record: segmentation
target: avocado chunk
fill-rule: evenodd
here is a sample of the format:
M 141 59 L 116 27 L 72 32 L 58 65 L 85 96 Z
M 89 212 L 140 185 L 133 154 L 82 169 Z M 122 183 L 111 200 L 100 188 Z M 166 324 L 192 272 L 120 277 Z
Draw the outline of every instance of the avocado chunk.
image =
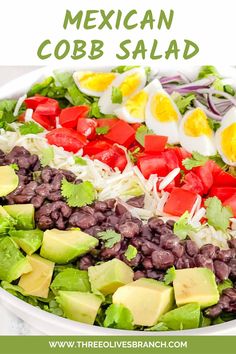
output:
M 14 219 L 8 214 L 2 206 L 0 206 L 0 237 L 3 236 L 7 235 L 12 228 L 14 227 L 15 223 Z
M 102 302 L 101 297 L 91 293 L 80 292 L 74 291 L 59 291 L 59 295 L 56 297 L 56 301 L 58 302 L 64 313 L 67 318 L 80 322 L 89 324 L 93 324 L 97 315 L 99 309 Z
M 6 236 L 0 240 L 0 280 L 4 280 L 8 282 L 12 282 L 14 280 L 18 279 L 22 274 L 30 272 L 32 269 L 31 265 L 27 258 L 23 256 L 19 249 L 17 245 L 10 237 Z
M 54 294 L 58 294 L 59 289 L 60 290 L 65 291 L 75 291 L 86 292 L 90 292 L 91 289 L 88 277 L 88 272 L 86 271 L 76 269 L 72 268 L 69 268 L 62 271 L 56 276 L 51 285 L 51 288 Z
M 0 166 L 0 197 L 2 197 L 6 196 L 10 193 L 14 191 L 17 187 L 19 183 L 19 178 L 12 167 L 10 166 Z
M 39 230 L 40 229 L 36 229 L 34 230 L 13 230 L 9 232 L 9 234 L 19 247 L 25 252 L 29 255 L 30 255 L 36 252 L 40 247 L 42 243 L 43 235 L 43 231 Z
M 162 282 L 153 279 L 141 278 L 120 288 L 119 287 L 113 295 L 113 303 L 117 304 L 121 304 L 130 310 L 132 314 L 134 320 L 134 324 L 144 326 L 151 326 L 155 325 L 162 315 L 170 310 L 173 306 L 174 301 L 173 288 L 170 286 L 166 285 Z
M 31 272 L 22 275 L 18 284 L 28 295 L 39 296 L 37 297 L 47 298 L 52 277 L 54 268 L 54 263 L 39 256 L 35 254 L 35 255 L 28 256 L 26 257 L 30 264 L 31 264 L 32 270 Z
M 210 269 L 206 268 L 190 268 L 177 270 L 176 269 L 175 276 L 173 283 L 175 298 L 177 306 L 181 306 L 190 303 L 199 303 L 201 308 L 205 308 L 211 306 L 215 304 L 219 301 L 219 293 L 218 291 L 214 273 Z
M 16 221 L 16 225 L 15 228 L 19 230 L 30 230 L 34 229 L 35 225 L 34 216 L 34 208 L 33 204 L 16 204 L 14 205 L 9 205 L 3 206 L 3 207 L 8 214 Z
M 43 241 L 40 253 L 41 256 L 50 260 L 56 263 L 61 264 L 67 263 L 77 257 L 86 253 L 98 245 L 98 241 L 96 238 L 89 235 L 79 230 L 73 229 L 65 231 L 55 229 L 44 231 Z
M 160 318 L 160 322 L 163 322 L 169 329 L 178 330 L 189 329 L 198 328 L 199 326 L 200 316 L 201 312 L 200 309 L 200 305 L 197 303 L 192 303 L 180 307 L 170 311 L 166 313 Z
M 98 291 L 104 294 L 104 295 L 113 294 L 119 287 L 129 283 L 133 281 L 133 276 L 134 274 L 131 268 L 123 262 L 115 258 L 114 259 L 96 266 L 92 266 L 88 268 L 88 272 L 89 278 L 91 285 L 93 291 Z

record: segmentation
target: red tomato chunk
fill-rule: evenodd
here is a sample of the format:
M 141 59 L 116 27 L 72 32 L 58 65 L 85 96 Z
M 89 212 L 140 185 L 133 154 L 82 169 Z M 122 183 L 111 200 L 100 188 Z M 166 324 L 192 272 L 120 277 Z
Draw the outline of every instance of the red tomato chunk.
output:
M 58 146 L 64 148 L 64 150 L 75 153 L 82 148 L 87 144 L 87 138 L 82 135 L 70 129 L 64 128 L 57 128 L 52 131 L 46 135 L 49 144 Z
M 69 107 L 62 110 L 59 117 L 59 122 L 62 127 L 69 128 L 74 128 L 74 130 L 77 126 L 78 119 L 81 118 L 87 117 L 89 111 L 89 107 L 87 106 L 76 106 L 72 107 Z
M 144 144 L 146 153 L 151 153 L 160 152 L 164 151 L 166 143 L 167 143 L 168 137 L 164 136 L 154 135 L 146 135 L 145 138 L 145 142 Z
M 185 211 L 191 211 L 193 206 L 196 201 L 197 197 L 197 193 L 179 188 L 174 188 L 171 192 L 169 197 L 164 207 L 164 212 L 173 215 L 177 216 L 181 216 Z
M 123 146 L 128 147 L 134 142 L 135 138 L 135 130 L 127 123 L 121 120 L 117 120 L 119 121 L 109 129 L 111 130 L 105 135 L 104 136 L 108 139 Z

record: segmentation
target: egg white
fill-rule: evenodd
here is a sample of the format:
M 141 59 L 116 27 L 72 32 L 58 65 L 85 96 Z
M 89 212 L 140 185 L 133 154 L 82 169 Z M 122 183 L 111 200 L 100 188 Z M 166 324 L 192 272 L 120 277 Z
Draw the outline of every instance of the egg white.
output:
M 214 132 L 211 137 L 202 134 L 196 137 L 186 135 L 185 131 L 184 130 L 184 125 L 186 121 L 193 112 L 195 110 L 190 110 L 185 114 L 180 123 L 179 130 L 180 145 L 186 150 L 191 153 L 195 151 L 205 156 L 209 156 L 214 155 L 217 153 L 216 148 L 214 140 Z
M 87 95 L 91 96 L 100 97 L 108 87 L 111 84 L 109 83 L 105 89 L 100 91 L 96 90 L 89 89 L 82 86 L 81 85 L 81 79 L 87 74 L 94 74 L 92 73 L 104 75 L 111 74 L 115 77 L 114 78 L 112 82 L 114 81 L 118 74 L 114 73 L 102 72 L 81 71 L 78 71 L 73 73 L 73 78 L 75 83 L 81 92 L 82 92 Z M 101 78 L 102 80 L 102 75 Z
M 232 166 L 236 166 L 236 162 L 229 160 L 225 155 L 223 151 L 222 144 L 221 145 L 222 139 L 221 135 L 223 131 L 231 125 L 231 124 L 236 123 L 236 108 L 234 107 L 228 111 L 224 117 L 221 122 L 221 126 L 217 131 L 215 135 L 215 141 L 217 149 L 222 158 L 224 162 Z
M 171 144 L 175 144 L 179 143 L 179 132 L 178 128 L 179 124 L 179 120 L 181 119 L 181 115 L 176 104 L 175 103 L 168 93 L 161 88 L 158 89 L 154 91 L 150 96 L 147 104 L 145 113 L 146 117 L 145 121 L 148 128 L 152 130 L 155 134 L 160 135 L 167 136 L 168 138 L 168 143 Z M 172 105 L 177 113 L 178 117 L 178 121 L 176 121 L 162 122 L 158 120 L 153 116 L 151 108 L 152 100 L 157 93 L 160 93 L 166 96 L 170 101 Z
M 144 92 L 147 94 L 147 100 L 148 102 L 149 95 L 158 90 L 162 87 L 160 82 L 158 79 L 154 79 L 151 83 L 149 83 L 146 87 L 129 97 L 127 101 L 114 111 L 116 115 L 120 119 L 125 121 L 129 123 L 141 123 L 145 121 L 145 114 L 146 106 L 145 104 L 144 111 L 144 115 L 143 117 L 132 115 L 128 110 L 126 105 L 136 97 L 139 93 Z
M 145 69 L 143 68 L 135 68 L 118 75 L 108 88 L 104 92 L 101 96 L 98 102 L 99 108 L 100 106 L 100 111 L 104 114 L 114 114 L 115 110 L 122 105 L 120 104 L 116 104 L 112 103 L 112 88 L 115 87 L 119 87 L 126 78 L 136 73 L 139 73 L 140 77 L 140 83 L 131 95 L 127 97 L 123 97 L 123 101 L 122 104 L 125 103 L 130 96 L 136 93 L 140 90 L 145 86 L 147 77 L 146 76 Z

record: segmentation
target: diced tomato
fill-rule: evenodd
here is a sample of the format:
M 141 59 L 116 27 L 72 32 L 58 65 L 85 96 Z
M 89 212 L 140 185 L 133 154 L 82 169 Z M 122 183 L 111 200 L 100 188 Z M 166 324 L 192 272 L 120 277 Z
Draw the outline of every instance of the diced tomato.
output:
M 35 112 L 36 112 L 42 115 L 51 116 L 55 116 L 59 114 L 60 110 L 59 104 L 57 100 L 51 98 L 47 98 L 47 100 L 46 101 L 39 104 L 37 106 L 35 110 Z
M 175 149 L 167 149 L 162 153 L 166 161 L 167 166 L 170 172 L 171 171 L 174 169 L 179 167 L 179 161 L 175 151 L 173 150 Z
M 185 175 L 182 188 L 186 190 L 193 191 L 201 195 L 205 194 L 204 193 L 204 188 L 203 184 L 201 180 L 194 172 L 190 171 Z
M 149 153 L 153 153 L 160 152 L 164 151 L 166 143 L 167 143 L 168 137 L 164 136 L 156 135 L 146 135 L 145 138 L 144 146 L 145 148 L 145 152 Z
M 118 121 L 118 119 L 116 118 L 101 118 L 97 119 L 97 121 L 98 127 L 102 127 L 107 126 L 110 128 L 112 128 Z
M 109 149 L 109 148 L 113 145 L 108 142 L 104 140 L 93 140 L 95 141 L 91 141 L 84 147 L 83 151 L 85 156 L 86 155 L 91 156 Z
M 48 99 L 49 98 L 42 96 L 38 95 L 34 95 L 36 96 L 29 97 L 24 100 L 24 102 L 27 108 L 29 108 L 35 110 L 39 104 L 45 103 Z
M 139 159 L 137 164 L 144 177 L 147 179 L 149 178 L 151 174 L 156 174 L 159 176 L 163 177 L 167 175 L 169 171 L 165 159 L 161 153 L 154 155 L 147 155 L 140 158 Z
M 69 107 L 62 110 L 59 117 L 59 122 L 62 127 L 69 128 L 76 128 L 77 124 L 79 118 L 83 118 L 87 117 L 89 109 L 89 107 L 84 105 L 80 106 Z
M 64 150 L 76 153 L 77 152 L 87 144 L 87 140 L 86 137 L 79 133 L 73 130 L 65 128 L 57 128 L 52 131 L 46 135 L 49 144 L 58 146 L 64 148 Z
M 235 218 L 236 216 L 236 194 L 233 195 L 229 198 L 224 201 L 223 204 L 224 206 L 228 206 L 232 209 L 233 215 Z
M 90 140 L 94 138 L 96 134 L 97 121 L 95 119 L 87 118 L 79 118 L 78 120 L 77 127 L 77 131 L 88 138 Z
M 214 183 L 214 186 L 221 186 L 236 187 L 236 178 L 230 174 L 222 170 L 217 164 L 212 161 L 212 171 Z
M 191 211 L 193 206 L 196 201 L 197 197 L 197 193 L 179 188 L 173 188 L 167 201 L 164 207 L 164 212 L 173 215 L 177 216 L 181 216 L 185 211 Z
M 179 166 L 182 170 L 186 171 L 185 167 L 183 166 L 182 161 L 187 158 L 190 158 L 191 157 L 191 153 L 187 152 L 186 150 L 181 147 L 173 147 L 175 148 L 171 148 L 168 150 L 173 150 L 176 154 L 177 157 L 179 161 Z
M 175 179 L 171 181 L 163 190 L 170 193 L 175 186 L 176 188 L 176 183 Z M 161 182 L 162 181 L 158 181 L 156 185 L 157 189 L 158 190 L 159 190 L 159 186 Z
M 204 166 L 200 166 L 193 169 L 192 171 L 201 179 L 204 189 L 203 194 L 207 194 L 212 186 L 213 186 L 213 177 L 211 165 L 211 161 L 208 161 Z
M 40 113 L 34 112 L 33 111 L 32 118 L 32 119 L 40 125 L 47 130 L 51 131 L 52 130 L 55 128 L 55 124 L 53 124 L 52 119 L 51 121 L 50 117 L 45 116 L 38 114 Z
M 131 126 L 136 132 L 137 130 L 137 129 L 143 124 L 139 123 L 135 123 L 131 124 Z
M 208 195 L 212 197 L 215 196 L 223 202 L 227 199 L 236 194 L 236 187 L 217 187 L 213 186 L 210 191 Z
M 25 112 L 21 113 L 18 117 L 18 121 L 21 122 L 25 122 Z
M 119 155 L 116 160 L 115 164 L 115 168 L 116 167 L 122 172 L 125 168 L 127 164 L 127 160 L 125 155 Z
M 90 157 L 93 159 L 96 159 L 104 163 L 105 163 L 112 168 L 118 167 L 117 168 L 121 171 L 123 171 L 127 163 L 127 160 L 124 151 L 118 147 L 114 146 L 112 146 L 106 150 L 100 152 Z
M 118 120 L 118 122 L 110 128 L 109 132 L 105 135 L 104 136 L 108 139 L 123 146 L 128 147 L 132 144 L 135 139 L 135 130 L 127 123 L 121 120 Z

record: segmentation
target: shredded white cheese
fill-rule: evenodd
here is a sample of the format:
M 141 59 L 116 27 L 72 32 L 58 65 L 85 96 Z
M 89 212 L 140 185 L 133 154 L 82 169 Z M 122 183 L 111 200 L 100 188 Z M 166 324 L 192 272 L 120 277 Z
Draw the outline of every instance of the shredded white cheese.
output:
M 15 107 L 13 114 L 15 117 L 17 116 L 22 105 L 24 101 L 27 97 L 26 93 L 25 95 L 21 96 L 18 100 Z
M 180 168 L 176 168 L 170 172 L 161 182 L 159 186 L 159 189 L 162 190 L 168 186 L 175 178 L 180 172 Z

